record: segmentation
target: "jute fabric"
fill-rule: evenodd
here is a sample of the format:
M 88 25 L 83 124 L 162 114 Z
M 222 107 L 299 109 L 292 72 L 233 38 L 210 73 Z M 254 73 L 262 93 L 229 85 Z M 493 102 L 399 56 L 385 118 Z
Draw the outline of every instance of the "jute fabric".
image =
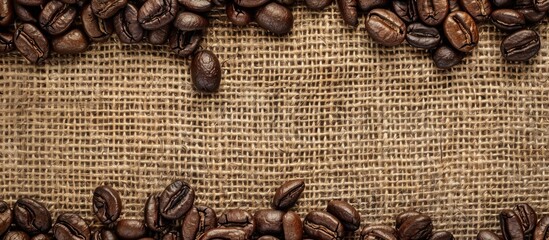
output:
M 96 186 L 107 183 L 120 190 L 125 206 L 124 217 L 140 218 L 147 195 L 161 190 L 173 179 L 186 179 L 196 188 L 197 203 L 213 207 L 219 212 L 227 208 L 255 209 L 268 207 L 275 187 L 287 179 L 304 178 L 307 187 L 295 210 L 304 216 L 307 211 L 324 209 L 330 199 L 348 200 L 361 211 L 363 224 L 378 223 L 392 224 L 395 214 L 408 209 L 416 209 L 431 214 L 437 229 L 451 230 L 461 239 L 471 239 L 479 229 L 497 229 L 497 212 L 518 202 L 529 202 L 541 213 L 549 213 L 549 28 L 547 22 L 539 26 L 543 48 L 534 59 L 526 63 L 506 63 L 500 56 L 499 45 L 503 35 L 489 25 L 482 25 L 480 46 L 459 66 L 449 70 L 436 70 L 427 52 L 403 45 L 393 48 L 380 47 L 367 36 L 362 21 L 358 29 L 347 28 L 340 18 L 336 6 L 321 13 L 294 6 L 295 24 L 290 36 L 276 37 L 254 26 L 237 29 L 228 23 L 221 9 L 212 14 L 212 25 L 202 46 L 218 54 L 224 71 L 221 90 L 215 95 L 202 95 L 193 90 L 189 76 L 189 60 L 177 58 L 164 47 L 122 44 L 114 38 L 106 43 L 93 45 L 92 51 L 76 56 L 53 56 L 44 67 L 30 66 L 18 54 L 1 55 L 0 64 L 0 197 L 12 203 L 19 197 L 39 197 L 54 213 L 75 212 L 92 222 L 91 193 Z

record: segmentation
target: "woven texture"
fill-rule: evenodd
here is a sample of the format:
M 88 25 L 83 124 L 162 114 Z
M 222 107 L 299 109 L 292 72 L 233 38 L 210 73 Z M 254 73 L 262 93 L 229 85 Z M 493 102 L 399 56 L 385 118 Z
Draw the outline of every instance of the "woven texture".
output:
M 121 44 L 116 40 L 94 46 L 92 51 L 76 56 L 55 56 L 43 67 L 30 66 L 15 53 L 0 58 L 0 197 L 12 203 L 19 197 L 41 198 L 56 214 L 69 211 L 81 214 L 91 221 L 91 193 L 97 185 L 108 183 L 120 190 L 125 206 L 124 217 L 140 217 L 148 194 L 162 190 L 172 179 L 183 178 L 196 188 L 198 203 L 214 207 L 217 211 L 238 207 L 249 209 L 268 207 L 275 188 L 286 179 L 303 178 L 308 185 L 296 209 L 303 216 L 307 211 L 324 209 L 330 199 L 348 200 L 360 210 L 364 223 L 392 223 L 396 213 L 412 208 L 431 214 L 437 229 L 451 230 L 461 239 L 471 238 L 480 229 L 497 229 L 497 215 L 501 208 L 510 208 L 514 203 L 528 201 L 540 212 L 549 213 L 549 65 L 548 23 L 538 26 L 542 37 L 542 49 L 534 59 L 524 64 L 508 64 L 500 57 L 499 44 L 503 35 L 487 24 L 480 27 L 481 39 L 479 46 L 461 65 L 449 71 L 436 69 L 427 53 L 404 45 L 394 48 L 381 47 L 370 40 L 361 24 L 357 30 L 345 27 L 334 5 L 323 12 L 313 12 L 302 7 L 294 7 L 295 25 L 290 36 L 276 37 L 256 27 L 234 28 L 220 10 L 213 13 L 212 25 L 202 46 L 217 53 L 224 69 L 221 91 L 214 95 L 203 95 L 193 91 L 189 76 L 189 60 L 177 58 L 164 47 Z

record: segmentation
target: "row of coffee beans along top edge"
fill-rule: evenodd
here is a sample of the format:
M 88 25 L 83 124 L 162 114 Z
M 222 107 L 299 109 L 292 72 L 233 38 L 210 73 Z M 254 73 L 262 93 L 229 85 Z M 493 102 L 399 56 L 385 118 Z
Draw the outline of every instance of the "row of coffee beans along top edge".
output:
M 99 186 L 93 192 L 92 211 L 99 223 L 90 225 L 81 217 L 72 213 L 63 213 L 53 222 L 51 214 L 43 204 L 34 199 L 24 198 L 17 200 L 12 208 L 5 201 L 0 201 L 0 239 L 5 240 L 183 240 L 276 240 L 280 239 L 291 240 L 313 239 L 320 240 L 339 240 L 353 237 L 355 232 L 361 227 L 361 217 L 358 211 L 348 202 L 337 200 L 328 201 L 326 209 L 307 213 L 303 218 L 292 209 L 306 188 L 304 181 L 299 179 L 285 182 L 277 188 L 272 200 L 271 209 L 257 209 L 253 214 L 243 209 L 226 209 L 219 215 L 210 207 L 195 204 L 195 191 L 187 182 L 177 179 L 160 192 L 152 193 L 144 203 L 144 219 L 121 219 L 123 206 L 119 192 L 108 185 Z M 441 230 L 435 231 L 430 217 L 423 213 L 411 210 L 397 215 L 394 226 L 384 225 L 368 225 L 363 227 L 359 234 L 361 240 L 454 240 L 452 232 Z M 549 240 L 549 216 L 545 216 L 538 220 L 537 215 L 533 208 L 527 204 L 518 204 L 511 210 L 503 210 L 500 215 L 501 232 L 483 230 L 478 233 L 477 240 Z

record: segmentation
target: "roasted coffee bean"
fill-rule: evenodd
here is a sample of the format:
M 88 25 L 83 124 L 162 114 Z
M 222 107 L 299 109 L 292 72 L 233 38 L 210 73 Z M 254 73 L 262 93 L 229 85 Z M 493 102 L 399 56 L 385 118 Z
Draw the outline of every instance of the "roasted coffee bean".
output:
M 13 213 L 11 209 L 8 204 L 4 201 L 0 201 L 0 236 L 1 236 L 8 230 L 12 223 L 13 219 Z M 0 52 L 2 52 L 2 47 L 3 37 L 2 33 L 0 33 Z M 3 44 L 6 45 L 8 44 Z
M 264 5 L 268 3 L 271 0 L 234 0 L 234 3 L 242 7 L 253 8 L 259 7 Z
M 133 240 L 138 239 L 144 237 L 146 233 L 146 229 L 145 224 L 144 222 L 140 220 L 130 219 L 122 219 L 117 222 L 116 227 L 116 232 L 117 236 L 125 240 Z
M 258 240 L 279 240 L 278 238 L 273 236 L 267 235 L 263 236 L 262 236 L 257 239 Z
M 229 209 L 224 212 L 220 215 L 218 219 L 218 223 L 219 227 L 224 228 L 237 228 L 243 230 L 249 236 L 252 234 L 255 228 L 255 222 L 253 217 L 246 211 L 239 209 Z M 194 82 L 193 73 L 193 65 L 195 65 L 195 60 L 197 57 L 212 58 L 213 55 L 214 54 L 206 50 L 199 53 L 193 58 L 193 62 L 191 64 L 191 76 Z M 208 61 L 216 61 L 212 59 Z M 199 55 L 205 55 L 203 56 L 197 56 Z
M 54 240 L 54 236 L 48 233 L 49 234 L 40 234 L 34 235 L 32 238 L 31 236 L 31 240 Z
M 429 49 L 436 48 L 441 43 L 442 39 L 439 32 L 436 28 L 425 25 L 421 23 L 413 23 L 408 25 L 406 37 L 407 42 L 411 45 L 418 48 Z
M 273 33 L 281 35 L 286 34 L 290 32 L 293 26 L 294 19 L 291 11 L 286 7 L 278 3 L 272 2 L 262 7 L 256 12 L 255 19 L 259 26 Z
M 385 46 L 395 46 L 403 42 L 405 38 L 406 34 L 406 26 L 404 22 L 396 15 L 392 12 L 388 10 L 382 9 L 374 9 L 367 14 L 366 21 L 366 29 L 370 37 L 376 42 Z
M 536 23 L 542 20 L 545 16 L 545 12 L 543 12 L 537 11 L 534 5 L 532 0 L 516 0 L 516 5 L 515 3 L 514 9 L 519 12 L 522 13 L 527 21 L 532 23 Z
M 305 233 L 315 239 L 322 240 L 331 240 L 342 239 L 344 235 L 344 228 L 340 221 L 335 217 L 327 212 L 317 211 L 312 211 L 306 215 L 305 219 L 303 224 Z
M 305 182 L 301 179 L 294 180 L 288 181 L 279 186 L 276 191 L 273 198 L 272 205 L 273 208 L 279 210 L 285 210 L 291 208 L 296 203 L 303 192 L 305 188 Z
M 247 240 L 248 238 L 248 234 L 244 231 L 240 229 L 236 228 L 215 228 L 207 231 L 201 236 L 200 236 L 199 240 L 221 240 L 219 239 L 226 240 Z
M 185 31 L 175 30 L 171 35 L 169 41 L 169 45 L 170 49 L 180 57 L 184 58 L 189 56 L 197 50 L 203 38 L 203 31 Z
M 408 22 L 413 22 L 417 21 L 418 17 L 416 0 L 394 0 L 392 3 L 394 13 L 402 19 L 403 21 Z
M 397 215 L 395 219 L 395 229 L 397 229 L 409 218 L 421 215 L 423 214 L 414 210 L 408 210 Z
M 254 217 L 255 225 L 255 230 L 258 234 L 263 235 L 280 235 L 283 231 L 282 221 L 284 214 L 284 212 L 277 210 L 266 209 L 264 210 L 259 210 L 255 212 Z
M 477 240 L 503 240 L 502 238 L 493 232 L 492 231 L 484 230 L 482 231 L 480 231 L 477 235 Z
M 159 203 L 160 193 L 156 193 L 158 194 L 154 194 L 150 195 L 145 205 L 144 213 L 145 215 L 145 223 L 148 228 L 152 230 L 157 232 L 161 232 L 165 230 L 168 224 L 168 220 L 164 219 L 160 213 L 160 208 Z
M 26 233 L 22 231 L 9 231 L 3 236 L 3 240 L 29 240 L 31 239 L 29 235 Z
M 338 9 L 345 23 L 351 26 L 357 26 L 358 24 L 358 5 L 357 0 L 336 0 L 338 7 Z
M 459 4 L 459 0 L 449 0 L 449 11 L 452 12 L 458 11 L 462 11 L 460 6 Z
M 182 236 L 183 240 L 194 240 L 196 239 L 205 232 L 216 227 L 217 227 L 217 217 L 215 211 L 211 208 L 203 206 L 193 206 L 189 211 L 185 217 L 182 226 Z
M 39 22 L 42 29 L 51 34 L 54 35 L 60 34 L 66 31 L 71 25 L 76 18 L 77 14 L 77 10 L 73 7 L 60 1 L 52 0 L 46 4 L 39 17 Z
M 104 224 L 110 224 L 116 221 L 119 217 L 121 213 L 122 207 L 122 202 L 118 191 L 107 185 L 103 185 L 96 188 L 93 193 L 93 200 L 92 198 L 93 206 L 93 211 L 96 217 Z
M 417 0 L 417 9 L 419 17 L 424 23 L 431 26 L 435 26 L 441 24 L 446 18 L 448 14 L 449 10 L 449 5 L 448 0 Z
M 171 220 L 178 219 L 184 216 L 193 205 L 194 201 L 195 194 L 192 188 L 189 183 L 180 180 L 176 180 L 166 187 L 164 191 L 161 193 L 159 201 L 160 203 L 160 212 L 162 216 L 166 218 Z
M 177 0 L 148 0 L 140 7 L 138 14 L 138 20 L 141 25 L 144 29 L 151 30 L 157 29 L 164 26 L 169 24 L 175 17 L 179 9 L 179 5 Z
M 504 7 L 508 7 L 514 4 L 515 2 L 515 0 L 492 0 L 493 5 L 496 7 L 500 8 Z
M 303 239 L 303 224 L 300 217 L 297 213 L 292 211 L 288 211 L 283 217 L 282 222 L 284 235 L 284 239 L 287 240 L 299 240 Z
M 178 0 L 181 5 L 183 5 L 185 9 L 194 12 L 202 13 L 211 11 L 216 4 L 215 4 L 213 0 Z
M 18 20 L 25 23 L 37 23 L 38 21 L 38 16 L 40 15 L 41 9 L 40 7 L 26 7 L 22 5 L 16 4 L 13 5 L 14 9 L 14 12 L 17 19 Z
M 15 221 L 18 226 L 27 233 L 32 235 L 40 233 L 47 233 L 50 229 L 52 225 L 52 219 L 50 213 L 44 205 L 32 199 L 24 198 L 16 201 L 13 209 Z M 29 24 L 24 24 L 19 27 L 15 33 L 15 44 L 17 48 L 26 59 L 33 63 L 40 63 L 48 55 L 49 49 L 47 41 L 37 28 Z
M 465 56 L 466 55 L 462 52 L 455 49 L 450 46 L 444 45 L 442 45 L 436 49 L 433 53 L 432 57 L 436 67 L 444 69 L 450 68 L 460 63 Z
M 253 15 L 251 12 L 251 10 L 243 8 L 237 5 L 232 2 L 231 2 L 226 5 L 226 14 L 228 19 L 234 24 L 238 26 L 245 26 L 250 23 L 253 19 Z
M 474 20 L 470 15 L 465 12 L 460 11 L 450 13 L 444 23 L 444 32 L 450 44 L 455 48 L 463 52 L 470 52 L 477 46 L 479 39 L 479 35 L 478 31 L 477 26 Z
M 333 0 L 305 0 L 305 3 L 307 7 L 313 10 L 322 10 L 332 4 Z
M 180 240 L 182 239 L 181 234 L 181 232 L 176 230 L 172 230 L 167 232 L 162 236 L 161 240 Z
M 169 37 L 171 29 L 171 24 L 168 24 L 158 29 L 149 31 L 147 34 L 147 38 L 148 42 L 154 45 L 161 45 L 166 43 Z
M 40 6 L 46 3 L 46 1 L 44 0 L 15 0 L 15 3 L 26 6 Z
M 101 19 L 94 15 L 90 5 L 88 4 L 82 8 L 81 15 L 82 25 L 84 30 L 86 34 L 91 40 L 91 41 L 98 42 L 106 41 L 112 34 L 114 30 L 112 20 L 110 19 Z
M 15 13 L 14 12 L 13 5 L 13 1 L 11 0 L 0 0 L 0 26 L 7 26 L 13 23 Z
M 125 8 L 127 4 L 127 0 L 91 0 L 91 5 L 93 13 L 98 17 L 103 19 L 107 19 L 112 17 L 118 13 L 118 11 L 119 11 Z
M 63 214 L 58 217 L 56 222 L 53 227 L 53 234 L 57 240 L 90 240 L 91 234 L 89 227 L 85 221 L 80 217 L 77 214 Z
M 209 25 L 209 23 L 208 19 L 197 14 L 190 12 L 181 12 L 179 13 L 178 13 L 176 19 L 175 17 L 174 26 L 178 29 L 184 31 L 193 31 L 206 29 Z
M 106 229 L 102 228 L 104 229 L 99 229 L 92 233 L 91 238 L 91 240 L 117 240 L 116 234 L 112 231 L 108 229 Z
M 373 225 L 365 227 L 364 227 L 361 232 L 360 237 L 361 240 L 397 240 L 397 233 L 395 229 L 389 226 L 383 225 Z
M 531 235 L 531 232 L 532 234 L 537 223 L 537 215 L 535 211 L 531 206 L 526 203 L 519 203 L 521 204 L 516 204 L 514 208 L 513 209 L 519 218 L 523 228 L 525 235 Z M 536 32 L 530 31 L 534 33 L 535 33 L 536 37 L 529 38 L 532 39 L 536 39 L 533 41 L 538 41 L 539 43 L 539 37 Z
M 549 0 L 534 0 L 534 5 L 535 9 L 539 12 L 545 12 L 549 10 Z
M 429 238 L 429 240 L 453 240 L 455 239 L 452 233 L 451 233 L 447 231 L 436 231 L 438 232 L 433 232 L 433 233 Z
M 288 5 L 293 5 L 295 2 L 295 0 L 276 0 L 276 2 L 280 4 L 286 5 L 290 6 Z
M 500 214 L 499 216 L 500 224 L 504 239 L 509 240 L 524 240 L 525 235 L 521 224 L 520 219 L 514 211 L 510 210 L 503 210 Z M 530 30 L 525 30 L 528 31 Z
M 519 12 L 512 9 L 499 9 L 492 12 L 491 17 L 491 22 L 499 29 L 505 31 L 513 31 L 525 28 L 526 25 L 526 21 L 522 13 Z
M 460 0 L 460 3 L 463 9 L 467 12 L 477 21 L 482 21 L 487 20 L 490 15 L 492 11 L 491 0 Z
M 540 37 L 535 31 L 526 29 L 514 33 L 506 37 L 502 42 L 500 48 L 502 55 L 506 60 L 513 61 L 525 61 L 531 58 L 537 54 L 540 49 Z M 530 219 L 523 219 L 527 221 L 533 221 Z M 523 220 L 522 217 L 517 216 L 521 220 Z M 528 222 L 528 226 L 532 223 Z M 530 230 L 530 228 L 527 229 Z
M 133 4 L 127 4 L 126 8 L 119 12 L 114 18 L 114 28 L 121 42 L 129 44 L 134 43 L 140 42 L 144 35 L 144 31 L 139 23 L 138 18 L 138 12 L 136 8 Z
M 346 231 L 355 231 L 359 229 L 360 225 L 360 215 L 358 211 L 354 207 L 345 201 L 333 200 L 328 203 L 326 211 L 336 217 L 343 225 Z
M 13 33 L 0 32 L 0 53 L 6 53 L 12 51 L 15 47 L 13 39 Z M 3 228 L 1 227 L 2 221 L 2 203 L 0 202 L 0 235 L 2 235 L 1 233 L 2 233 L 1 229 Z M 11 211 L 10 209 L 10 213 L 11 215 Z M 11 223 L 11 218 L 10 221 Z
M 387 0 L 357 0 L 358 8 L 363 11 L 366 12 L 376 8 L 380 8 L 385 6 L 386 5 L 391 1 Z M 414 2 L 416 1 L 414 0 L 413 0 Z
M 74 29 L 66 33 L 58 36 L 52 39 L 52 50 L 60 54 L 76 54 L 81 53 L 86 51 L 89 45 L 87 38 L 81 30 L 77 29 Z
M 534 233 L 532 237 L 532 240 L 545 240 L 549 239 L 549 216 L 543 216 L 538 222 L 535 228 Z
M 431 234 L 433 227 L 432 221 L 430 217 L 424 214 L 420 215 L 407 218 L 400 226 L 397 230 L 399 236 L 401 240 L 414 240 L 427 239 Z

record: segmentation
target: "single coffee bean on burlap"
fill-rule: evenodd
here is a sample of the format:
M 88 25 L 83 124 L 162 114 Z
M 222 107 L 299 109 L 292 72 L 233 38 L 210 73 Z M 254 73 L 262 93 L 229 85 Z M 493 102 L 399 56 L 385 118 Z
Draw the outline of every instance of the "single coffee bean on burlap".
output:
M 260 210 L 256 211 L 254 215 L 255 227 L 255 232 L 260 235 L 281 235 L 283 232 L 282 220 L 285 213 L 282 211 L 269 209 Z
M 320 211 L 314 211 L 307 214 L 303 223 L 304 227 L 304 232 L 308 235 L 315 239 L 320 240 L 326 240 L 343 239 L 345 232 L 342 223 L 338 219 L 332 215 L 326 212 Z
M 539 52 L 540 48 L 540 38 L 538 34 L 533 30 L 525 29 L 514 33 L 506 37 L 502 42 L 500 48 L 502 55 L 506 60 L 513 61 L 525 61 L 533 57 Z M 529 221 L 527 218 L 523 220 Z
M 161 215 L 166 218 L 172 220 L 179 219 L 183 217 L 193 205 L 195 196 L 195 192 L 188 182 L 180 180 L 176 180 L 166 187 L 160 196 L 159 202 L 160 210 Z
M 415 47 L 425 49 L 431 49 L 435 48 L 441 44 L 442 38 L 437 28 L 428 26 L 421 23 L 413 23 L 407 26 L 406 40 L 409 44 Z
M 499 9 L 492 12 L 491 17 L 491 23 L 499 29 L 503 31 L 515 31 L 526 27 L 526 21 L 523 14 L 519 12 L 512 9 Z
M 104 228 L 100 228 L 93 232 L 91 236 L 91 240 L 117 240 L 117 236 L 116 235 L 112 230 Z
M 196 53 L 192 60 L 190 69 L 192 82 L 195 89 L 204 92 L 214 92 L 218 91 L 220 84 L 222 76 L 222 72 L 220 63 L 216 55 L 212 52 L 207 50 L 203 50 Z
M 520 203 L 515 205 L 513 209 L 519 218 L 523 228 L 523 230 L 526 236 L 528 236 L 532 234 L 534 230 L 537 223 L 537 215 L 535 211 L 529 204 L 525 203 Z M 539 40 L 539 35 L 538 38 Z
M 250 9 L 246 9 L 237 5 L 233 2 L 229 2 L 226 6 L 226 15 L 230 22 L 238 26 L 245 26 L 249 24 L 253 19 L 253 15 L 251 10 Z
M 29 234 L 32 235 L 40 233 L 46 233 L 51 229 L 52 223 L 52 218 L 50 213 L 43 204 L 35 200 L 28 198 L 24 198 L 16 201 L 16 202 L 13 208 L 14 216 L 16 224 L 24 231 Z M 15 35 L 16 40 L 16 45 L 21 53 L 26 57 L 30 57 L 34 63 L 41 61 L 39 55 L 44 56 L 43 51 L 44 47 L 43 44 L 47 45 L 45 38 L 39 37 L 37 33 L 38 30 L 29 24 L 23 24 L 18 30 Z
M 168 231 L 162 235 L 161 240 L 180 240 L 182 239 L 181 232 L 176 230 L 171 229 L 173 230 Z
M 400 240 L 414 240 L 427 239 L 431 234 L 433 227 L 432 221 L 430 217 L 424 214 L 413 216 L 408 218 L 401 224 L 397 230 Z
M 301 240 L 303 237 L 303 224 L 300 217 L 297 213 L 292 211 L 288 211 L 283 217 L 282 221 L 284 237 L 285 240 Z
M 203 39 L 203 31 L 183 31 L 175 29 L 172 33 L 169 39 L 169 48 L 180 57 L 184 58 L 189 56 L 197 50 L 200 44 Z
M 358 5 L 357 0 L 336 0 L 338 7 L 339 12 L 343 19 L 345 23 L 349 25 L 354 27 L 358 25 Z
M 151 230 L 157 232 L 161 232 L 165 230 L 169 223 L 167 219 L 164 219 L 160 213 L 160 193 L 156 193 L 149 196 L 148 200 L 146 202 L 144 210 L 145 220 L 145 225 Z
M 148 0 L 139 8 L 138 15 L 138 20 L 141 25 L 144 29 L 151 30 L 157 29 L 169 24 L 175 19 L 176 15 L 179 10 L 179 5 L 177 0 Z
M 449 14 L 447 18 L 444 22 L 444 33 L 450 44 L 455 48 L 460 51 L 465 52 L 470 52 L 477 46 L 479 39 L 479 35 L 478 31 L 477 26 L 474 20 L 470 15 L 465 12 L 461 11 L 457 11 Z
M 132 4 L 128 3 L 126 7 L 117 14 L 114 18 L 114 28 L 121 42 L 129 44 L 136 43 L 141 41 L 145 33 L 138 20 L 138 11 L 136 7 Z
M 305 188 L 305 183 L 301 178 L 296 180 L 291 180 L 286 182 L 279 186 L 275 192 L 272 202 L 271 206 L 275 209 L 280 210 L 285 210 L 291 208 L 298 200 L 303 192 Z
M 271 1 L 269 0 L 234 0 L 234 3 L 242 7 L 253 8 L 259 7 L 264 5 Z
M 447 231 L 435 231 L 437 232 L 433 232 L 433 233 L 429 238 L 429 240 L 453 240 L 455 239 L 452 233 Z
M 184 31 L 191 31 L 202 30 L 206 29 L 209 25 L 209 23 L 208 19 L 202 16 L 195 13 L 182 11 L 177 14 L 177 16 L 174 21 L 173 25 L 178 29 Z
M 503 238 L 494 233 L 494 232 L 486 230 L 481 230 L 477 235 L 477 240 L 503 240 Z
M 543 216 L 543 217 L 539 219 L 535 228 L 532 238 L 532 240 L 545 240 L 549 239 L 549 216 Z
M 382 45 L 390 47 L 398 45 L 404 41 L 406 34 L 406 25 L 397 15 L 390 11 L 385 9 L 374 9 L 367 14 L 366 21 L 366 29 L 370 37 L 376 42 Z
M 67 213 L 59 216 L 56 221 L 52 229 L 56 240 L 90 240 L 91 234 L 88 224 L 79 216 L 75 214 Z
M 94 15 L 90 5 L 88 4 L 84 5 L 81 11 L 81 16 L 82 26 L 84 31 L 91 41 L 98 42 L 102 42 L 107 40 L 111 36 L 114 31 L 113 22 L 112 24 L 112 19 L 101 19 Z
M 127 0 L 91 0 L 91 6 L 94 13 L 97 17 L 104 19 L 110 18 L 114 16 L 119 11 L 125 8 L 127 4 Z
M 148 31 L 147 34 L 147 40 L 150 44 L 157 45 L 162 45 L 166 43 L 169 37 L 170 33 L 172 29 L 171 24 L 169 24 L 157 29 Z
M 421 215 L 423 214 L 419 212 L 414 210 L 408 210 L 397 215 L 395 219 L 395 229 L 397 229 L 409 218 Z
M 125 240 L 135 240 L 144 237 L 146 233 L 146 227 L 144 222 L 140 220 L 132 219 L 122 219 L 117 222 L 115 230 L 118 237 Z
M 363 11 L 366 12 L 376 8 L 380 8 L 385 6 L 389 4 L 391 2 L 388 0 L 357 0 L 358 8 Z
M 57 36 L 52 39 L 52 50 L 60 54 L 76 54 L 85 52 L 88 48 L 89 44 L 88 39 L 82 31 L 78 29 L 74 29 L 62 34 Z
M 41 233 L 42 234 L 38 234 L 31 237 L 31 240 L 54 240 L 54 236 L 53 235 L 49 233 L 45 234 Z
M 281 35 L 289 33 L 293 27 L 294 19 L 293 15 L 290 9 L 278 3 L 272 2 L 258 9 L 255 15 L 255 20 L 258 24 L 262 28 L 276 34 Z
M 247 236 L 251 236 L 254 231 L 256 225 L 253 216 L 244 210 L 238 209 L 230 209 L 225 211 L 219 216 L 218 220 L 218 224 L 220 228 L 235 228 L 243 230 Z
M 417 0 L 417 9 L 419 17 L 425 24 L 432 26 L 436 26 L 441 24 L 446 18 L 448 14 L 449 10 L 449 4 L 448 0 Z
M 396 230 L 392 227 L 384 225 L 371 225 L 363 228 L 360 234 L 360 239 L 363 240 L 397 240 L 397 234 Z
M 68 30 L 76 18 L 77 14 L 76 8 L 72 6 L 57 0 L 52 0 L 46 4 L 39 17 L 40 27 L 50 34 L 55 35 L 60 34 Z
M 11 0 L 0 0 L 0 27 L 4 27 L 9 25 L 13 23 L 14 18 L 15 14 L 13 7 L 13 1 Z
M 213 0 L 179 0 L 179 3 L 184 6 L 185 9 L 190 11 L 199 13 L 203 13 L 211 11 L 216 4 L 217 3 Z
M 207 231 L 203 234 L 200 236 L 199 240 L 217 240 L 221 239 L 226 240 L 247 240 L 249 235 L 244 231 L 242 229 L 236 228 L 215 228 Z
M 119 192 L 110 186 L 106 185 L 103 185 L 96 188 L 93 193 L 92 204 L 93 202 L 93 212 L 96 217 L 101 223 L 106 224 L 110 224 L 115 222 L 119 217 L 121 213 L 122 209 L 122 202 L 120 197 Z
M 305 3 L 307 7 L 313 10 L 322 10 L 332 4 L 333 0 L 305 0 Z
M 409 23 L 417 21 L 418 17 L 417 7 L 416 0 L 394 0 L 393 2 L 392 0 L 392 5 L 394 13 L 398 16 L 404 21 Z
M 3 236 L 3 240 L 29 240 L 31 239 L 29 235 L 26 233 L 22 231 L 9 231 Z
M 463 9 L 467 12 L 477 21 L 482 21 L 487 20 L 490 15 L 492 11 L 492 7 L 491 0 L 460 0 L 461 5 Z
M 0 236 L 2 236 L 10 227 L 13 221 L 13 213 L 11 209 L 8 204 L 4 201 L 0 201 Z M 0 34 L 0 51 L 2 46 L 1 44 L 2 34 Z
M 347 202 L 338 200 L 331 200 L 328 204 L 326 211 L 334 216 L 343 224 L 346 231 L 357 231 L 360 227 L 360 215 L 358 211 L 351 205 Z
M 466 55 L 462 52 L 457 50 L 450 46 L 446 45 L 441 45 L 433 52 L 432 57 L 436 67 L 438 68 L 445 69 L 450 68 L 458 64 L 462 61 L 465 56 Z
M 182 240 L 195 240 L 206 231 L 217 227 L 217 217 L 215 212 L 212 208 L 204 206 L 193 206 L 186 215 L 183 221 L 181 232 L 182 232 Z
M 545 16 L 546 12 L 542 11 L 539 11 L 536 9 L 532 0 L 516 0 L 514 7 L 514 9 L 523 14 L 526 20 L 531 23 L 536 23 L 542 20 Z
M 503 210 L 499 215 L 500 224 L 504 239 L 509 240 L 524 240 L 525 235 L 524 234 L 523 228 L 519 218 L 515 212 L 511 210 Z

